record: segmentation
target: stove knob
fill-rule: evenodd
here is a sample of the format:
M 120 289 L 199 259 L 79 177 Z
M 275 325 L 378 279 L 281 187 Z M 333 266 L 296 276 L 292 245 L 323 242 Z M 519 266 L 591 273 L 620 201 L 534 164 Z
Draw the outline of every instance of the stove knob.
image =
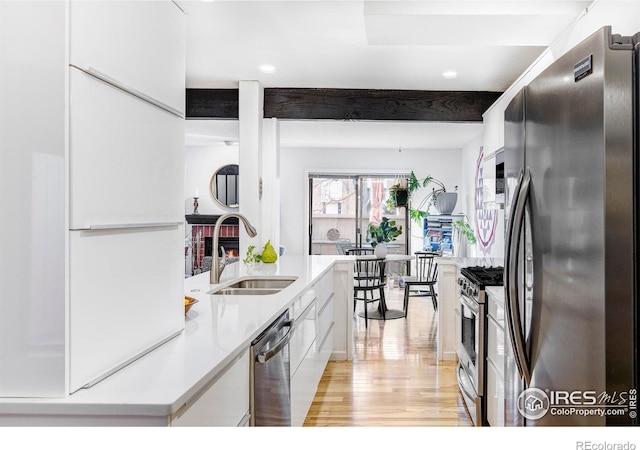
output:
M 464 280 L 462 278 L 458 278 L 458 280 L 457 281 L 460 286 L 462 286 L 464 284 Z
M 478 295 L 478 291 L 475 287 L 472 291 L 473 291 L 473 295 L 474 297 Z

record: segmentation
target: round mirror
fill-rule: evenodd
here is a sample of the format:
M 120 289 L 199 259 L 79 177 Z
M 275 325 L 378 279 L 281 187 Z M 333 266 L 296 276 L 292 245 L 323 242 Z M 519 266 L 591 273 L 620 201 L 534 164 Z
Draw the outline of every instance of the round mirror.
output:
M 210 183 L 210 193 L 212 198 L 223 206 L 233 208 L 238 208 L 239 206 L 238 190 L 239 174 L 239 166 L 236 164 L 230 164 L 220 168 L 212 175 Z

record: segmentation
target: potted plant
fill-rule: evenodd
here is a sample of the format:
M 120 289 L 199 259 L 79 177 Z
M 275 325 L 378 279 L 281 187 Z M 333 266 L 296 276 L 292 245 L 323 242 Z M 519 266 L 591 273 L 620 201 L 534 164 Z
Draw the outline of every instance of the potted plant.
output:
M 457 256 L 462 256 L 466 255 L 466 245 L 464 248 L 462 245 L 462 238 L 466 239 L 467 243 L 471 244 L 475 244 L 477 242 L 474 230 L 471 227 L 469 223 L 464 219 L 459 220 L 455 220 L 452 224 L 455 234 L 455 242 L 454 250 Z
M 371 243 L 371 245 L 374 249 L 375 255 L 378 257 L 385 257 L 386 255 L 387 249 L 385 244 L 394 240 L 402 234 L 402 226 L 396 227 L 396 220 L 390 220 L 386 217 L 382 217 L 380 224 L 376 225 L 372 223 L 368 225 L 366 241 Z
M 451 214 L 455 206 L 457 199 L 457 192 L 447 192 L 446 188 L 440 180 L 436 179 L 430 175 L 420 181 L 412 170 L 409 178 L 408 189 L 410 194 L 421 188 L 425 188 L 431 184 L 435 185 L 432 190 L 420 203 L 416 208 L 410 208 L 410 217 L 419 224 L 427 217 L 429 208 L 433 205 L 439 214 Z M 426 203 L 426 209 L 422 209 Z M 454 188 L 457 190 L 457 186 Z
M 387 209 L 391 210 L 396 207 L 405 207 L 408 205 L 409 197 L 410 193 L 408 187 L 400 183 L 396 183 L 390 187 L 387 200 Z

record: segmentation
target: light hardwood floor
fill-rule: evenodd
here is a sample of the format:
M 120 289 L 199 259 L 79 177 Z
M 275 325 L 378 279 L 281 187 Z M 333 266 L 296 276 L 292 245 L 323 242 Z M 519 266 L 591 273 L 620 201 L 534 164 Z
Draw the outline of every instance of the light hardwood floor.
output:
M 427 297 L 411 297 L 408 317 L 386 321 L 370 320 L 366 329 L 364 319 L 356 316 L 354 320 L 354 361 L 330 361 L 324 373 L 312 405 L 303 426 L 323 426 L 340 427 L 373 426 L 385 427 L 398 426 L 472 426 L 458 391 L 454 362 L 438 362 L 436 355 L 437 317 L 433 310 L 431 299 Z M 387 302 L 390 309 L 402 309 L 402 290 L 397 288 L 387 288 Z

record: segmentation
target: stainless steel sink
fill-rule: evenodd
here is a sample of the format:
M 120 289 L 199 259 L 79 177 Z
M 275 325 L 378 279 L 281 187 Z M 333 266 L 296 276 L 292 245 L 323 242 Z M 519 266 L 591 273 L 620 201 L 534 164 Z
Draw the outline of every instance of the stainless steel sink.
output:
M 246 278 L 235 282 L 231 284 L 219 287 L 209 292 L 212 295 L 267 295 L 276 294 L 296 281 L 296 278 L 286 278 L 282 277 L 278 278 L 273 278 L 257 277 L 255 278 Z
M 253 289 L 249 288 L 220 288 L 222 289 L 212 292 L 213 295 L 269 295 L 277 293 L 281 291 L 281 289 L 271 289 L 257 288 Z
M 227 286 L 228 288 L 251 289 L 276 289 L 280 290 L 288 286 L 293 283 L 296 279 L 286 278 L 272 278 L 268 279 L 260 278 L 254 279 L 248 279 L 242 280 Z

